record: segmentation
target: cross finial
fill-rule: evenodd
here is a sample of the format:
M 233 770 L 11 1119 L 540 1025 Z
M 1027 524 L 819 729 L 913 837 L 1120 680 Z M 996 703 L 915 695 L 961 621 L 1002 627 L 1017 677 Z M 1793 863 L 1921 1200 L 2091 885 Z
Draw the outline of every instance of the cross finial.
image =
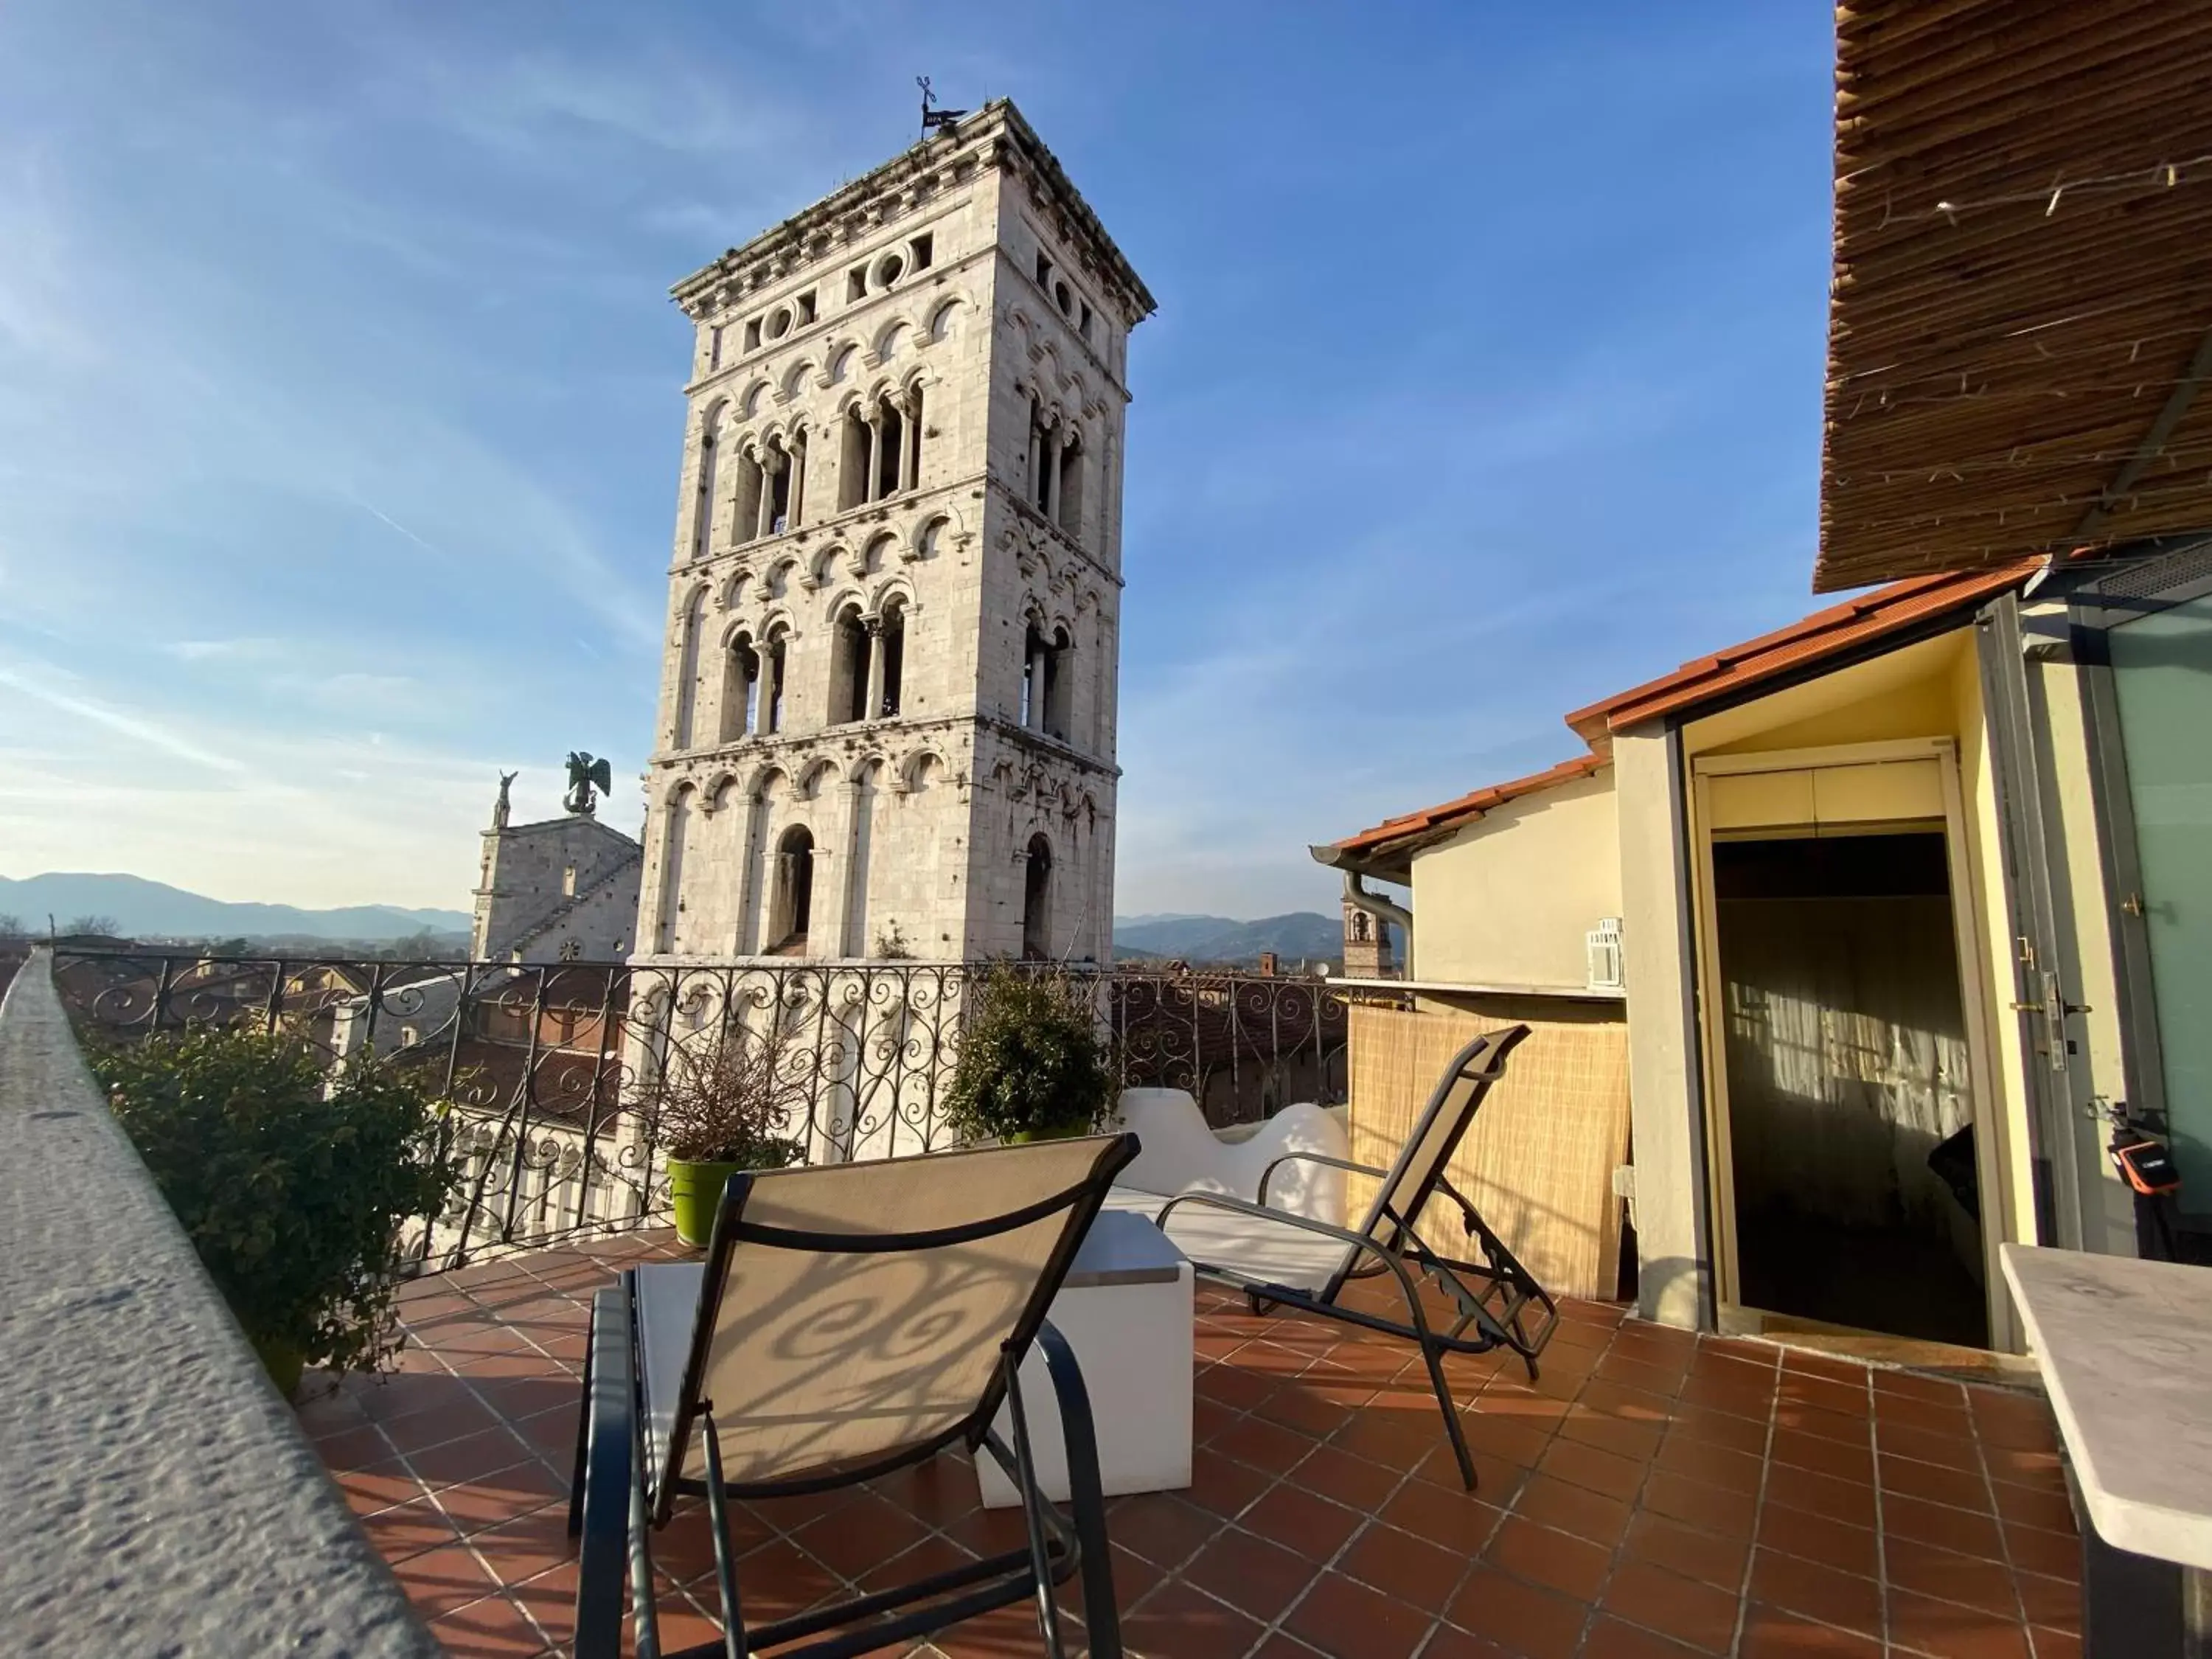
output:
M 953 126 L 968 113 L 967 110 L 933 107 L 934 95 L 930 77 L 922 75 L 915 79 L 921 94 L 921 134 L 926 139 L 933 131 L 941 131 Z

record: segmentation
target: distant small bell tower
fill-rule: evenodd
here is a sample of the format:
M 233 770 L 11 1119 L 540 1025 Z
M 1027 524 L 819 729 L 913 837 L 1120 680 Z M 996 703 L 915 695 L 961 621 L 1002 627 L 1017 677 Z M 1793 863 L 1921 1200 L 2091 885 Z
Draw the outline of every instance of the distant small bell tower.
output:
M 1396 969 L 1390 946 L 1387 924 L 1347 901 L 1343 906 L 1343 950 L 1345 977 L 1358 979 L 1377 979 L 1395 977 Z

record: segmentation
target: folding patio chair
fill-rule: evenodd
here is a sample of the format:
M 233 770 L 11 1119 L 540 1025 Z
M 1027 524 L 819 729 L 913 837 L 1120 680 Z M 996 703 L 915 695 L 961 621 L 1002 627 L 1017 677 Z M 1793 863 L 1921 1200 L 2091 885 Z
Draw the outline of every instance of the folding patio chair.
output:
M 1516 1025 L 1479 1036 L 1452 1059 L 1392 1168 L 1386 1170 L 1298 1151 L 1273 1161 L 1261 1178 L 1256 1203 L 1203 1190 L 1182 1193 L 1157 1212 L 1158 1223 L 1191 1259 L 1196 1274 L 1244 1291 L 1255 1313 L 1279 1304 L 1412 1340 L 1420 1348 L 1466 1486 L 1473 1491 L 1477 1479 L 1442 1364 L 1446 1353 L 1480 1354 L 1504 1346 L 1522 1356 L 1531 1380 L 1557 1322 L 1556 1304 L 1443 1174 L 1510 1052 L 1529 1033 L 1527 1025 Z M 1267 1206 L 1267 1185 L 1278 1167 L 1292 1163 L 1316 1164 L 1379 1178 L 1380 1186 L 1365 1219 L 1355 1231 Z M 1344 1304 L 1349 1283 L 1392 1274 L 1406 1297 L 1407 1316 L 1401 1321 Z M 1462 1261 L 1437 1246 L 1430 1210 L 1439 1195 L 1456 1205 L 1466 1237 L 1480 1244 L 1482 1262 Z M 1437 1329 L 1423 1303 L 1419 1277 L 1435 1284 L 1456 1318 Z
M 612 1659 L 620 1648 L 625 1555 L 639 1659 L 661 1659 L 650 1545 L 681 1494 L 706 1498 L 726 1635 L 684 1654 L 740 1656 L 813 1637 L 780 1655 L 846 1656 L 907 1641 L 994 1607 L 1034 1599 L 1048 1652 L 1062 1654 L 1054 1587 L 1080 1573 L 1086 1646 L 1101 1659 L 1121 1655 L 1092 1419 L 1077 1361 L 1045 1315 L 1115 1174 L 1137 1154 L 1136 1137 L 1124 1134 L 730 1177 L 703 1261 L 635 1267 L 595 1299 L 584 1384 L 586 1410 L 568 1523 L 583 1538 L 577 1597 L 576 1659 Z M 769 1624 L 747 1626 L 728 1504 L 828 1492 L 922 1462 L 958 1443 L 996 1460 L 1023 1498 L 1027 1547 Z M 1073 1518 L 1045 1499 L 1036 1483 L 1017 1370 L 1033 1339 L 1043 1353 L 1064 1425 Z M 991 1426 L 1004 1401 L 1012 1432 L 1004 1438 Z

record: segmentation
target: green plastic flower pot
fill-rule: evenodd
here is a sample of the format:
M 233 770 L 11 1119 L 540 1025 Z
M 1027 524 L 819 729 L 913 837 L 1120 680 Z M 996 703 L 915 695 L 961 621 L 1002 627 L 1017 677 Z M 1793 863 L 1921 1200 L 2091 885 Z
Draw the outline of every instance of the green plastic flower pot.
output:
M 1042 1127 L 1028 1130 L 1017 1132 L 1004 1138 L 1005 1144 L 1016 1145 L 1080 1137 L 1091 1132 L 1091 1124 L 1086 1121 L 1077 1121 L 1064 1125 Z
M 703 1249 L 709 1241 L 715 1215 L 729 1175 L 750 1166 L 738 1162 L 694 1162 L 671 1158 L 667 1164 L 675 1229 L 681 1243 L 692 1249 Z

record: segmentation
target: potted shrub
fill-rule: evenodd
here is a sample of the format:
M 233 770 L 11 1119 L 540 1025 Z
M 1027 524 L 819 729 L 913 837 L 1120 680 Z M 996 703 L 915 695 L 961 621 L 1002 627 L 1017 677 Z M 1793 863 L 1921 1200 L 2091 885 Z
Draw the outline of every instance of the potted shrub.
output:
M 280 1391 L 290 1397 L 308 1363 L 338 1371 L 374 1369 L 398 1352 L 401 1338 L 393 1309 L 404 1221 L 434 1218 L 459 1184 L 437 1129 L 442 1108 L 418 1079 L 376 1060 L 353 1060 L 331 1074 L 307 1045 L 290 1036 L 205 1027 L 93 1054 L 89 1060 L 123 1125 Z
M 945 1121 L 964 1140 L 1016 1142 L 1090 1133 L 1104 1116 L 1113 1100 L 1112 1069 L 1089 994 L 1072 980 L 1058 972 L 1026 971 L 1002 963 L 992 968 L 979 984 L 962 1033 L 960 1050 L 945 1100 Z
M 641 1103 L 658 1139 L 665 1146 L 673 1220 L 680 1241 L 698 1249 L 708 1243 L 727 1177 L 735 1171 L 780 1169 L 803 1159 L 805 1147 L 783 1132 L 804 1114 L 803 1079 L 791 1064 L 787 1039 L 781 1030 L 764 1036 L 731 1023 L 712 1037 L 673 1044 Z

